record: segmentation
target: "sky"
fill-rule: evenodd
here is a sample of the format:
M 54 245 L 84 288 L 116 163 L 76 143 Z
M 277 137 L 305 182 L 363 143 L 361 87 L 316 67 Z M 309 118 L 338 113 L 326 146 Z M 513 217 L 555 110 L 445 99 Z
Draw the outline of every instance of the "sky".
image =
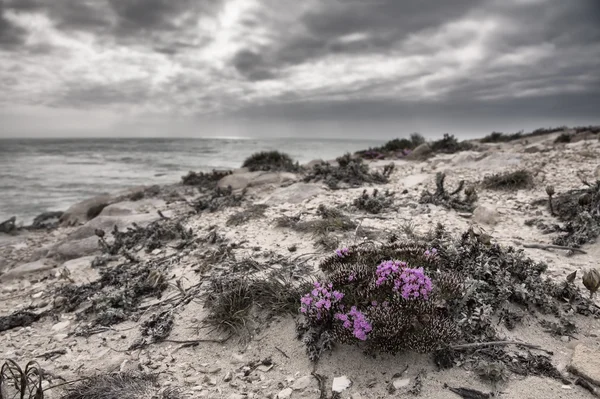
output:
M 0 0 L 0 137 L 94 137 L 101 136 L 391 138 L 419 132 L 429 138 L 447 132 L 460 137 L 478 137 L 494 131 L 512 132 L 552 126 L 600 124 L 600 0 L 79 0 Z

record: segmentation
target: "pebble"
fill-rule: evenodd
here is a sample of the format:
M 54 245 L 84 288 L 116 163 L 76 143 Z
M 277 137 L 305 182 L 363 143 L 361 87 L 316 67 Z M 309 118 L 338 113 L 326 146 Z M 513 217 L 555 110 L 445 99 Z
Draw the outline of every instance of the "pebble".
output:
M 228 371 L 224 377 L 223 381 L 226 382 L 228 382 L 232 380 L 233 376 L 231 371 L 229 371 L 229 373 Z
M 289 399 L 291 396 L 293 391 L 292 388 L 286 388 L 279 392 L 277 396 L 277 399 Z
M 56 324 L 52 326 L 52 330 L 55 331 L 59 331 L 63 330 L 69 326 L 71 322 L 69 320 L 65 320 L 65 321 L 57 323 Z
M 333 379 L 332 390 L 334 392 L 340 393 L 347 389 L 351 386 L 351 381 L 346 376 L 342 376 L 340 377 L 336 377 Z
M 406 378 L 402 379 L 397 379 L 393 381 L 393 385 L 395 389 L 400 389 L 405 387 L 409 385 L 410 383 L 410 378 Z
M 312 381 L 312 377 L 310 376 L 304 376 L 295 381 L 291 388 L 295 391 L 297 391 L 304 390 L 310 386 Z

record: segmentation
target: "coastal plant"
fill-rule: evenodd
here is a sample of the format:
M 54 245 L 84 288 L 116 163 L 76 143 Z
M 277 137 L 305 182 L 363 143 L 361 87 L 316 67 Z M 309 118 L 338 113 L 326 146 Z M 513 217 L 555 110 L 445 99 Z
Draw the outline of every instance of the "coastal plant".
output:
M 278 151 L 264 151 L 262 152 L 254 153 L 244 161 L 242 167 L 248 168 L 251 171 L 261 171 L 294 172 L 299 172 L 301 169 L 298 163 L 293 161 L 289 155 Z
M 393 204 L 393 195 L 395 194 L 387 190 L 382 194 L 378 193 L 380 191 L 375 188 L 370 196 L 365 188 L 360 196 L 353 201 L 353 205 L 360 210 L 362 210 L 372 214 L 379 214 L 384 210 L 391 207 Z
M 541 222 L 535 223 L 546 233 L 559 233 L 553 240 L 553 244 L 569 247 L 579 248 L 580 246 L 590 242 L 595 242 L 600 234 L 600 179 L 594 183 L 583 181 L 586 187 L 582 189 L 575 189 L 562 193 L 557 194 L 553 192 L 553 196 L 548 202 L 551 214 L 563 223 L 547 225 Z
M 442 139 L 436 140 L 431 142 L 430 146 L 432 153 L 441 153 L 452 154 L 457 152 L 470 150 L 474 147 L 472 143 L 465 141 L 459 141 L 452 135 L 445 133 Z
M 383 159 L 391 157 L 389 156 L 398 157 L 403 157 L 408 155 L 417 147 L 425 142 L 424 137 L 418 133 L 412 133 L 409 139 L 405 138 L 398 138 L 388 141 L 384 145 L 377 147 L 371 147 L 366 150 L 358 151 L 354 154 L 364 159 Z
M 510 191 L 529 188 L 534 186 L 533 175 L 528 170 L 520 169 L 520 170 L 505 172 L 486 176 L 481 183 L 481 186 L 486 189 L 495 190 L 501 190 Z
M 200 213 L 206 211 L 213 213 L 226 208 L 240 206 L 245 198 L 246 188 L 239 193 L 234 193 L 233 189 L 229 186 L 223 189 L 218 187 L 206 193 L 195 200 L 191 205 L 197 213 Z
M 232 171 L 224 171 L 212 170 L 212 172 L 199 172 L 189 171 L 188 174 L 182 177 L 182 184 L 189 186 L 194 186 L 204 190 L 214 190 L 217 186 L 217 184 L 220 180 L 229 175 L 232 174 Z
M 332 189 L 337 189 L 345 187 L 358 187 L 367 183 L 380 184 L 384 184 L 389 182 L 389 177 L 395 168 L 393 163 L 384 168 L 383 172 L 371 172 L 368 166 L 361 157 L 354 157 L 348 153 L 336 159 L 337 165 L 333 165 L 327 162 L 323 162 L 315 165 L 309 173 L 305 176 L 304 181 L 309 182 L 322 181 Z
M 65 393 L 59 398 L 64 399 L 102 399 L 125 398 L 145 398 L 168 399 L 179 399 L 181 396 L 178 390 L 173 388 L 161 389 L 158 383 L 158 375 L 145 373 L 131 373 L 122 373 L 100 374 L 84 379 L 67 389 Z
M 554 141 L 555 144 L 562 143 L 570 143 L 572 139 L 572 135 L 566 132 L 564 132 L 560 134 Z
M 523 130 L 515 133 L 509 134 L 498 132 L 493 132 L 481 139 L 481 143 L 499 143 L 508 142 L 512 141 L 517 140 L 523 137 Z
M 438 172 L 436 176 L 436 191 L 432 193 L 426 190 L 422 192 L 419 202 L 423 204 L 432 204 L 463 212 L 473 212 L 475 208 L 475 203 L 478 198 L 474 187 L 469 185 L 465 186 L 465 182 L 461 180 L 455 190 L 448 192 L 445 187 L 445 181 L 446 175 L 442 172 Z M 460 194 L 464 192 L 464 197 Z
M 482 242 L 471 228 L 457 238 L 449 235 L 440 224 L 433 233 L 423 236 L 414 235 L 409 241 L 394 240 L 386 244 L 363 244 L 339 249 L 319 265 L 323 275 L 317 292 L 308 292 L 298 299 L 300 308 L 306 308 L 307 293 L 312 300 L 309 306 L 315 306 L 324 295 L 336 293 L 336 301 L 324 302 L 310 313 L 309 309 L 300 313 L 314 315 L 302 319 L 298 324 L 298 331 L 306 345 L 310 358 L 315 359 L 334 344 L 363 344 L 368 352 L 396 353 L 407 350 L 441 355 L 441 349 L 448 355 L 448 347 L 457 342 L 476 342 L 497 340 L 501 337 L 497 330 L 498 320 L 508 319 L 514 328 L 524 317 L 512 317 L 508 309 L 519 309 L 532 315 L 541 314 L 558 319 L 565 314 L 600 315 L 598 308 L 574 284 L 567 282 L 554 282 L 545 277 L 546 264 L 526 258 L 522 251 L 492 243 Z M 504 363 L 511 358 L 498 353 Z M 327 287 L 327 293 L 323 293 L 322 287 Z

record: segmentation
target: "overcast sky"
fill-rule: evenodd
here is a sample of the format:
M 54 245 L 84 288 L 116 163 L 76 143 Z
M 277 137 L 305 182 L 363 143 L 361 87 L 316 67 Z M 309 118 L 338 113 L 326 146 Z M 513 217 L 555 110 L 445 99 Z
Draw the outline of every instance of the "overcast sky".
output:
M 0 137 L 17 136 L 290 136 L 391 138 L 418 131 L 428 136 L 449 132 L 461 137 L 555 125 L 600 124 L 600 0 L 0 0 Z

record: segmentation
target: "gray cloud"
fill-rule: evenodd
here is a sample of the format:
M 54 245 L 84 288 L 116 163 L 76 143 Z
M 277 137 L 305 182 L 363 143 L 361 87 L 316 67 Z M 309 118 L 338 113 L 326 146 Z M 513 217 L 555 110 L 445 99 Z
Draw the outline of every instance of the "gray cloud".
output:
M 411 120 L 418 126 L 434 119 L 438 128 L 463 119 L 497 124 L 536 119 L 543 125 L 544 117 L 599 119 L 592 105 L 600 99 L 600 73 L 596 72 L 600 56 L 600 3 L 596 0 L 406 0 L 307 0 L 302 2 L 287 0 L 0 0 L 0 105 L 5 108 L 11 106 L 46 106 L 111 112 L 133 118 L 151 115 L 168 118 L 183 116 L 203 121 L 217 116 L 251 130 L 251 124 L 280 123 L 355 123 L 369 120 L 373 125 Z

